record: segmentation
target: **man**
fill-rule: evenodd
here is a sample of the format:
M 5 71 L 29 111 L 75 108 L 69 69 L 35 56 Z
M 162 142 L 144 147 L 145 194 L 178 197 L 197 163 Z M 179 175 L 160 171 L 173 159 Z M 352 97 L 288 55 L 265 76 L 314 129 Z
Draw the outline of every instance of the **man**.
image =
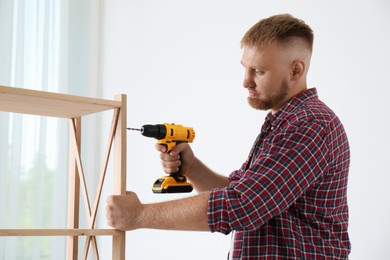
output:
M 145 228 L 176 230 L 202 230 L 227 234 L 232 233 L 234 238 L 230 254 L 230 259 L 347 259 L 350 251 L 350 244 L 347 231 L 348 225 L 347 187 L 349 165 L 349 147 L 347 137 L 343 127 L 337 116 L 323 103 L 319 100 L 315 88 L 308 89 L 306 81 L 312 52 L 313 34 L 311 28 L 302 21 L 287 14 L 268 17 L 255 24 L 244 36 L 241 42 L 243 50 L 241 62 L 245 70 L 244 86 L 249 92 L 248 102 L 254 109 L 270 110 L 250 152 L 247 161 L 227 178 L 214 172 L 203 164 L 193 153 L 189 145 L 184 143 L 180 144 L 169 154 L 165 154 L 163 146 L 155 146 L 161 153 L 162 165 L 166 173 L 174 173 L 181 164 L 183 172 L 199 192 L 196 196 L 179 200 L 153 204 L 142 204 L 135 193 L 130 192 L 123 196 L 112 196 L 107 199 L 107 214 L 108 224 L 117 229 L 126 230 Z

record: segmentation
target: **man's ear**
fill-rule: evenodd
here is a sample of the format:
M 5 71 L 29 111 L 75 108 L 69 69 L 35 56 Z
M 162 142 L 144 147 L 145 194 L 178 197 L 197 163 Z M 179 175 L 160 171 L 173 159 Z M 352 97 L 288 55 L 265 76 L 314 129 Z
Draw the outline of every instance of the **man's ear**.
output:
M 290 74 L 291 76 L 291 80 L 299 80 L 297 79 L 301 78 L 305 71 L 305 63 L 301 60 L 294 60 L 291 65 L 291 70 Z

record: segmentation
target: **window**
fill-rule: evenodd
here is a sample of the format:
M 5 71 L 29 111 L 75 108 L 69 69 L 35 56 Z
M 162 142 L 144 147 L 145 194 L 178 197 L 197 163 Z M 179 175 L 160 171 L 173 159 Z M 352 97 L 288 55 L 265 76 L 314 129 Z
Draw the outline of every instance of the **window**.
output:
M 100 90 L 96 89 L 97 71 L 97 48 L 90 48 L 98 33 L 98 4 L 75 0 L 63 1 L 45 0 L 47 1 L 0 0 L 0 85 L 20 87 L 39 90 L 97 97 Z M 68 158 L 68 126 L 67 121 L 51 118 L 0 112 L 0 197 L 0 228 L 57 228 L 66 227 Z M 0 237 L 0 259 L 57 259 L 65 257 L 66 237 Z M 86 140 L 94 145 L 84 145 L 93 149 L 99 133 L 95 132 Z M 97 124 L 98 119 L 93 119 L 86 124 Z M 90 169 L 94 167 L 92 159 Z

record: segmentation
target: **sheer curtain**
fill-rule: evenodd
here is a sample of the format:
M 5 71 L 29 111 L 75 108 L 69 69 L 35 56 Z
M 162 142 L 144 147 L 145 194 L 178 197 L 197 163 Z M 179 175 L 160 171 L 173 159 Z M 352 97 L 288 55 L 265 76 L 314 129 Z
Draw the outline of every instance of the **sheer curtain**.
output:
M 99 1 L 86 1 L 70 0 L 66 1 L 44 0 L 0 0 L 0 85 L 10 86 L 87 96 L 99 97 L 98 78 L 98 55 Z M 66 227 L 68 156 L 68 122 L 60 119 L 0 112 L 0 228 L 61 228 Z M 64 259 L 66 243 L 64 237 L 0 237 L 0 259 Z M 89 147 L 82 152 L 94 151 L 94 147 L 99 144 L 98 132 L 89 133 L 82 146 Z M 83 162 L 90 171 L 96 171 L 93 159 Z M 97 124 L 98 119 L 90 119 L 87 125 Z

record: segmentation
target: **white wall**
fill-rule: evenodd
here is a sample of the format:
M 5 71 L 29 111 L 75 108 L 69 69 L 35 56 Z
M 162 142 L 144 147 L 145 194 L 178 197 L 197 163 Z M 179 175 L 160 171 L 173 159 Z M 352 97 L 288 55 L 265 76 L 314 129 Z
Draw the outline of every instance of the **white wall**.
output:
M 383 0 L 351 1 L 252 1 L 248 0 L 236 1 L 219 0 L 173 1 L 147 0 L 143 1 L 119 0 L 103 1 L 101 32 L 101 81 L 103 85 L 103 97 L 110 98 L 119 93 L 128 94 L 128 125 L 137 127 L 147 123 L 175 122 L 194 127 L 196 131 L 196 139 L 193 148 L 197 155 L 212 168 L 227 175 L 244 161 L 264 119 L 265 113 L 251 109 L 246 102 L 247 91 L 242 88 L 243 69 L 240 63 L 241 53 L 239 42 L 244 32 L 260 19 L 274 14 L 287 12 L 304 19 L 315 31 L 315 45 L 308 85 L 317 87 L 320 96 L 341 118 L 349 135 L 352 155 L 349 186 L 350 234 L 353 249 L 350 259 L 388 259 L 390 206 L 389 199 L 390 170 L 388 166 L 390 141 L 388 137 L 389 119 L 389 102 L 390 20 L 390 2 Z M 229 247 L 230 237 L 218 234 L 139 230 L 127 233 L 127 259 L 174 259 L 224 259 Z M 143 203 L 175 198 L 179 196 L 153 195 L 150 189 L 153 180 L 162 175 L 158 155 L 154 149 L 155 140 L 147 139 L 136 133 L 128 133 L 128 189 L 136 191 Z

